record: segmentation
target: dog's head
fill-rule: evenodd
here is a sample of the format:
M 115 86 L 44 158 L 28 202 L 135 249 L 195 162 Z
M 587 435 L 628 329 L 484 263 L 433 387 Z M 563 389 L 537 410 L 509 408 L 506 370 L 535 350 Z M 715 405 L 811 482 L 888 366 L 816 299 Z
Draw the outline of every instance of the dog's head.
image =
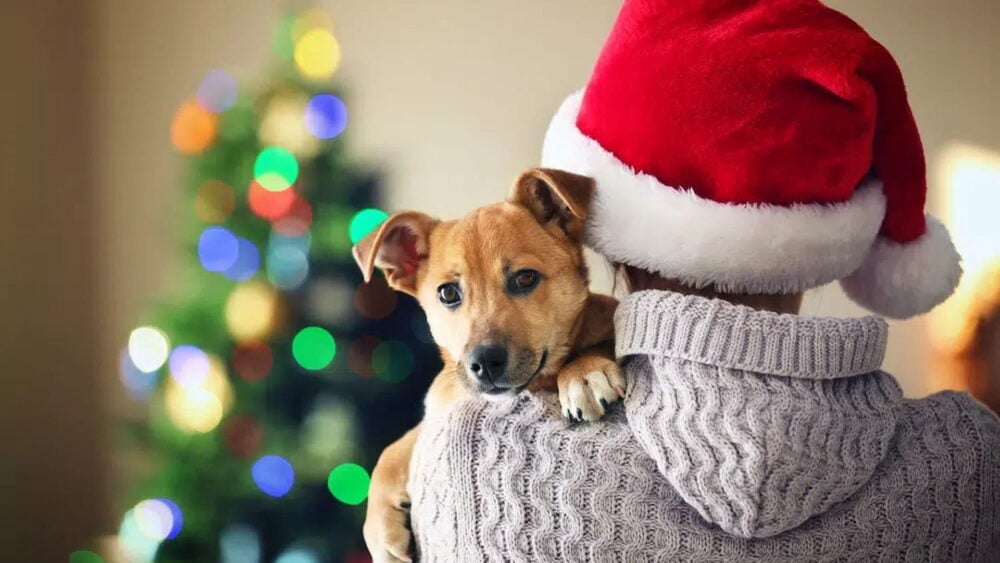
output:
M 588 296 L 587 272 L 582 247 L 584 221 L 594 188 L 590 178 L 555 170 L 532 169 L 518 177 L 506 202 L 479 208 L 460 220 L 442 222 L 418 212 L 404 212 L 394 215 L 354 247 L 354 256 L 368 281 L 375 267 L 382 269 L 391 287 L 416 297 L 425 311 L 433 336 L 447 358 L 457 363 L 471 387 L 487 395 L 521 391 L 538 377 L 553 375 L 567 358 Z

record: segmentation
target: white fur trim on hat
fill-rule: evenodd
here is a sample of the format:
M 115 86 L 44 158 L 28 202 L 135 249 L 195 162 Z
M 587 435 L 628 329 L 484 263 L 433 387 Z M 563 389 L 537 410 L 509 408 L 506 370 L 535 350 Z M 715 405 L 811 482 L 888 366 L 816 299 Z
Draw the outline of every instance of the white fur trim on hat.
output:
M 950 296 L 958 285 L 962 275 L 961 260 L 944 225 L 929 214 L 926 218 L 927 227 L 924 234 L 917 239 L 906 243 L 899 243 L 880 236 L 876 239 L 868 255 L 858 270 L 840 281 L 846 294 L 854 301 L 872 311 L 889 317 L 902 319 L 927 312 Z
M 886 203 L 879 180 L 869 179 L 857 188 L 851 200 L 834 204 L 766 205 L 724 204 L 702 198 L 689 189 L 665 186 L 652 176 L 633 170 L 575 127 L 583 92 L 577 92 L 565 100 L 550 125 L 543 146 L 542 166 L 560 169 L 592 177 L 598 187 L 588 220 L 587 243 L 607 258 L 652 271 L 697 287 L 713 284 L 721 291 L 756 293 L 793 293 L 820 286 L 855 272 L 865 259 L 882 223 Z

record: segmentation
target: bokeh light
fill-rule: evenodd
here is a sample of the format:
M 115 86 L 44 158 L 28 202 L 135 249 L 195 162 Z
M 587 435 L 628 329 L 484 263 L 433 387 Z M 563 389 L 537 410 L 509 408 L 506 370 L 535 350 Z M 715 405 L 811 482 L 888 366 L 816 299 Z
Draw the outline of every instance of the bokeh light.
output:
M 352 463 L 344 463 L 334 468 L 329 474 L 327 484 L 332 495 L 338 500 L 349 505 L 357 505 L 361 503 L 367 498 L 370 482 L 370 477 L 367 471 L 359 465 Z
M 350 222 L 349 229 L 349 237 L 352 244 L 356 244 L 373 231 L 387 219 L 388 215 L 382 210 L 372 208 L 368 208 L 360 211 L 354 215 Z
M 271 221 L 276 220 L 284 215 L 289 211 L 297 196 L 294 190 L 289 189 L 275 192 L 266 189 L 256 181 L 251 183 L 248 194 L 248 203 L 251 210 L 260 217 Z
M 313 371 L 320 370 L 328 366 L 333 360 L 336 354 L 336 344 L 332 335 L 323 328 L 314 326 L 304 328 L 295 335 L 292 344 L 292 353 L 296 361 L 302 368 Z
M 319 81 L 326 80 L 333 76 L 339 66 L 341 58 L 340 47 L 336 39 L 329 30 L 321 28 L 312 28 L 295 41 L 294 59 L 299 72 L 306 78 Z
M 232 352 L 232 364 L 234 369 L 240 377 L 249 382 L 255 382 L 264 379 L 270 372 L 273 366 L 273 355 L 269 346 L 261 340 L 250 340 L 238 344 Z
M 168 380 L 164 394 L 165 411 L 169 420 L 181 431 L 187 433 L 207 433 L 216 428 L 232 402 L 232 387 L 222 362 L 216 357 L 210 355 L 208 372 L 204 380 L 197 384 L 183 386 L 172 378 Z
M 306 307 L 316 319 L 325 324 L 334 325 L 350 322 L 354 312 L 353 301 L 354 287 L 345 280 L 338 278 L 328 279 L 314 279 L 306 289 L 305 298 Z
M 258 138 L 263 145 L 269 145 L 283 148 L 299 158 L 310 158 L 316 154 L 320 147 L 319 140 L 311 134 L 306 125 L 305 116 L 306 108 L 309 100 L 308 96 L 300 93 L 281 90 L 270 98 L 263 112 L 257 134 Z
M 290 22 L 290 36 L 293 40 L 298 41 L 308 32 L 314 29 L 322 29 L 333 30 L 333 20 L 325 10 L 318 8 L 313 8 L 302 11 Z
M 134 329 L 129 336 L 128 349 L 132 363 L 140 370 L 147 373 L 154 372 L 164 365 L 169 355 L 170 345 L 167 336 L 159 329 L 149 326 L 145 326 Z
M 293 547 L 281 553 L 274 563 L 319 563 L 322 561 L 314 551 L 304 547 Z
M 223 430 L 223 442 L 231 454 L 238 459 L 249 459 L 257 454 L 263 442 L 264 435 L 263 430 L 253 417 L 247 414 L 240 414 L 230 418 L 225 422 Z
M 206 223 L 220 223 L 226 220 L 231 214 L 235 207 L 235 194 L 230 186 L 218 180 L 211 179 L 202 183 L 198 190 L 195 200 L 195 211 L 200 220 Z
M 237 256 L 235 262 L 222 272 L 224 276 L 233 281 L 245 281 L 253 277 L 259 269 L 260 265 L 260 255 L 256 246 L 247 239 L 238 236 Z
M 414 368 L 414 357 L 411 349 L 404 343 L 397 341 L 384 341 L 376 346 L 372 354 L 372 369 L 378 378 L 388 382 L 397 382 L 401 381 L 410 375 Z
M 178 505 L 170 499 L 164 498 L 156 498 L 142 501 L 136 505 L 132 511 L 138 531 L 150 539 L 158 542 L 177 537 L 183 527 L 183 514 Z
M 261 559 L 261 547 L 259 537 L 255 529 L 245 524 L 232 524 L 224 529 L 220 536 L 220 549 L 221 563 L 259 563 Z
M 148 563 L 152 562 L 161 541 L 149 538 L 146 534 L 140 531 L 134 510 L 129 510 L 124 516 L 118 532 L 118 544 L 123 560 L 129 563 Z
M 357 428 L 358 412 L 351 404 L 330 393 L 317 397 L 310 412 L 303 422 L 300 434 L 300 445 L 304 453 L 308 454 L 310 467 L 331 467 L 345 460 L 355 458 L 359 455 L 358 449 L 359 443 Z
M 156 371 L 150 372 L 144 372 L 136 367 L 132 360 L 127 348 L 122 350 L 119 360 L 119 375 L 123 385 L 127 391 L 133 398 L 140 399 L 147 398 L 153 390 L 158 379 L 158 375 Z
M 104 563 L 103 557 L 92 551 L 83 550 L 81 551 L 75 551 L 69 555 L 69 563 Z
M 218 119 L 216 115 L 206 109 L 196 100 L 188 100 L 182 104 L 173 117 L 170 134 L 172 144 L 177 151 L 186 154 L 197 154 L 206 150 L 214 141 L 218 132 Z
M 309 269 L 309 264 L 307 255 L 297 248 L 286 246 L 270 247 L 268 257 L 267 265 L 268 279 L 276 286 L 287 291 L 296 289 L 302 285 L 308 277 Z
M 274 232 L 286 237 L 298 237 L 303 235 L 308 231 L 313 219 L 312 207 L 308 201 L 296 194 L 288 211 L 274 221 L 272 228 Z
M 347 126 L 348 114 L 346 106 L 340 98 L 331 94 L 320 94 L 313 97 L 307 104 L 304 118 L 307 129 L 316 137 L 322 139 L 332 139 L 341 134 Z
M 203 230 L 199 238 L 197 249 L 200 262 L 205 270 L 213 272 L 222 272 L 233 266 L 239 255 L 239 241 L 233 233 L 224 227 L 214 226 Z
M 257 460 L 251 468 L 251 475 L 254 482 L 262 492 L 270 496 L 279 498 L 285 496 L 292 488 L 295 478 L 295 473 L 292 464 L 285 458 L 275 455 L 266 455 Z
M 204 384 L 209 372 L 210 367 L 208 355 L 200 349 L 191 345 L 182 345 L 174 348 L 169 357 L 169 368 L 171 377 L 183 387 L 192 387 Z
M 397 292 L 391 288 L 383 277 L 374 277 L 370 282 L 359 285 L 355 292 L 354 303 L 358 313 L 364 317 L 377 320 L 388 317 L 396 308 L 398 301 Z
M 373 563 L 370 554 L 364 550 L 360 550 L 346 555 L 343 563 Z
M 206 74 L 199 85 L 197 92 L 197 99 L 205 109 L 213 113 L 220 113 L 229 109 L 236 103 L 238 96 L 238 85 L 235 79 L 228 73 L 222 70 L 213 70 Z
M 352 372 L 361 377 L 366 378 L 374 377 L 375 374 L 372 367 L 372 358 L 375 348 L 382 342 L 377 338 L 371 335 L 365 335 L 352 342 L 349 346 L 347 359 L 348 367 Z
M 158 501 L 163 503 L 170 509 L 172 516 L 172 526 L 166 538 L 167 540 L 176 538 L 183 528 L 183 514 L 179 506 L 173 501 L 167 498 L 159 498 Z
M 228 297 L 225 309 L 225 315 L 227 327 L 230 333 L 237 342 L 249 340 L 266 339 L 277 325 L 279 312 L 279 297 L 271 285 L 263 282 L 250 280 L 237 285 Z
M 254 178 L 264 188 L 273 191 L 280 191 L 288 189 L 298 179 L 299 165 L 293 154 L 281 147 L 272 146 L 264 149 L 257 156 L 254 166 Z

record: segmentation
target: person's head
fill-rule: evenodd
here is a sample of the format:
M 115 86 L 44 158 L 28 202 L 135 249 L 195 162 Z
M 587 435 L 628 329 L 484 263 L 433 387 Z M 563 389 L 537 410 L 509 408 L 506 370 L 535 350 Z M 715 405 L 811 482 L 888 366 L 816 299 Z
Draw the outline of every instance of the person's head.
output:
M 778 296 L 783 311 L 805 291 L 839 279 L 848 296 L 869 310 L 899 319 L 928 311 L 951 294 L 961 275 L 958 255 L 944 226 L 924 213 L 926 185 L 922 147 L 897 66 L 889 53 L 851 20 L 820 3 L 771 0 L 675 0 L 626 0 L 585 89 L 568 97 L 554 117 L 545 138 L 541 165 L 592 177 L 597 187 L 587 232 L 588 243 L 610 261 L 627 265 L 624 273 L 631 288 L 677 288 L 720 296 Z

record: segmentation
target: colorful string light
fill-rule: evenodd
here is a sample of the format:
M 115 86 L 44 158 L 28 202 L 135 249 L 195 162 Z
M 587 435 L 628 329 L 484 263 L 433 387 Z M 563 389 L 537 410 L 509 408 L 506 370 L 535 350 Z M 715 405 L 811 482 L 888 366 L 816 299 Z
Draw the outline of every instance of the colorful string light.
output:
M 255 181 L 250 184 L 248 195 L 248 204 L 252 212 L 264 219 L 271 221 L 277 220 L 289 211 L 297 196 L 294 190 L 289 189 L 278 191 L 266 190 L 259 182 Z
M 263 282 L 252 280 L 237 285 L 230 294 L 227 300 L 224 313 L 228 330 L 234 339 L 238 342 L 250 340 L 258 340 L 267 338 L 276 327 L 279 309 L 279 297 L 271 285 Z
M 378 378 L 388 382 L 397 382 L 401 381 L 410 375 L 414 368 L 414 358 L 411 349 L 404 343 L 397 341 L 383 341 L 372 351 L 372 369 Z
M 354 302 L 357 312 L 362 316 L 369 319 L 383 319 L 392 314 L 396 307 L 398 302 L 397 292 L 388 286 L 384 278 L 380 277 L 374 277 L 371 282 L 359 285 L 355 291 Z
M 234 265 L 239 255 L 239 240 L 229 229 L 219 226 L 213 226 L 202 230 L 197 246 L 197 251 L 202 267 L 206 270 L 212 272 L 223 272 Z
M 293 357 L 302 368 L 313 371 L 321 370 L 327 367 L 333 360 L 336 354 L 336 344 L 332 335 L 323 328 L 313 326 L 304 328 L 295 335 L 292 344 Z
M 347 126 L 348 114 L 346 106 L 340 98 L 331 94 L 319 94 L 310 99 L 306 107 L 304 119 L 307 130 L 319 139 L 331 139 L 340 135 Z
M 201 382 L 182 385 L 173 378 L 168 380 L 164 394 L 164 403 L 166 415 L 178 430 L 191 434 L 206 433 L 215 429 L 221 421 L 232 400 L 232 387 L 222 362 L 216 357 L 208 355 L 209 367 L 207 374 Z
M 270 496 L 278 498 L 285 496 L 291 489 L 295 480 L 295 472 L 291 463 L 286 459 L 276 455 L 266 455 L 257 460 L 251 468 L 251 475 L 254 482 L 262 492 Z
M 222 272 L 224 276 L 233 281 L 245 281 L 253 277 L 259 269 L 260 265 L 260 255 L 256 246 L 247 239 L 238 236 L 237 243 L 238 243 L 236 261 Z
M 306 32 L 295 42 L 294 53 L 294 59 L 299 72 L 306 78 L 317 81 L 328 80 L 336 71 L 339 66 L 341 58 L 340 46 L 331 32 L 322 28 L 313 28 Z
M 261 547 L 259 537 L 255 529 L 245 524 L 234 524 L 225 528 L 220 535 L 220 547 L 221 563 L 259 563 L 261 556 Z
M 269 346 L 261 340 L 251 340 L 237 344 L 232 354 L 232 364 L 238 375 L 246 381 L 253 382 L 259 381 L 267 377 L 273 365 L 273 355 Z
M 195 211 L 200 220 L 206 223 L 220 223 L 226 220 L 234 210 L 236 201 L 234 191 L 226 184 L 218 180 L 210 179 L 202 183 L 198 190 L 195 200 Z
M 156 371 L 150 372 L 144 372 L 136 367 L 132 360 L 127 348 L 121 351 L 119 362 L 119 375 L 123 385 L 127 391 L 133 398 L 140 399 L 144 399 L 148 397 L 154 388 L 158 379 L 158 375 Z
M 261 427 L 252 416 L 244 414 L 231 417 L 227 420 L 222 431 L 224 444 L 233 456 L 239 459 L 249 459 L 257 453 L 263 443 L 264 433 Z
M 254 166 L 254 179 L 263 187 L 271 191 L 280 191 L 288 189 L 297 180 L 299 172 L 299 164 L 292 153 L 281 147 L 272 146 L 264 149 L 257 156 Z
M 236 80 L 228 73 L 222 70 L 213 70 L 203 78 L 197 90 L 197 98 L 201 105 L 208 111 L 216 114 L 226 111 L 235 105 L 238 97 L 238 86 Z
M 128 350 L 132 363 L 141 371 L 148 373 L 157 371 L 167 360 L 171 348 L 166 334 L 154 327 L 146 326 L 137 328 L 131 332 L 128 344 Z
M 382 210 L 372 208 L 368 208 L 357 212 L 350 221 L 349 230 L 349 237 L 352 244 L 356 244 L 373 231 L 387 219 L 388 215 Z
M 182 387 L 196 387 L 204 384 L 210 369 L 209 356 L 197 347 L 189 345 L 182 345 L 174 348 L 169 357 L 168 363 L 171 377 Z
M 178 152 L 191 155 L 203 152 L 212 145 L 218 133 L 218 119 L 216 115 L 206 109 L 196 100 L 188 100 L 182 104 L 175 114 L 171 126 L 170 135 L 172 144 Z
M 320 563 L 320 557 L 313 551 L 303 547 L 293 547 L 280 554 L 274 563 Z
M 328 489 L 337 500 L 349 505 L 357 505 L 363 502 L 367 498 L 370 482 L 370 477 L 367 471 L 359 465 L 352 463 L 344 463 L 334 468 L 330 473 L 327 481 Z

